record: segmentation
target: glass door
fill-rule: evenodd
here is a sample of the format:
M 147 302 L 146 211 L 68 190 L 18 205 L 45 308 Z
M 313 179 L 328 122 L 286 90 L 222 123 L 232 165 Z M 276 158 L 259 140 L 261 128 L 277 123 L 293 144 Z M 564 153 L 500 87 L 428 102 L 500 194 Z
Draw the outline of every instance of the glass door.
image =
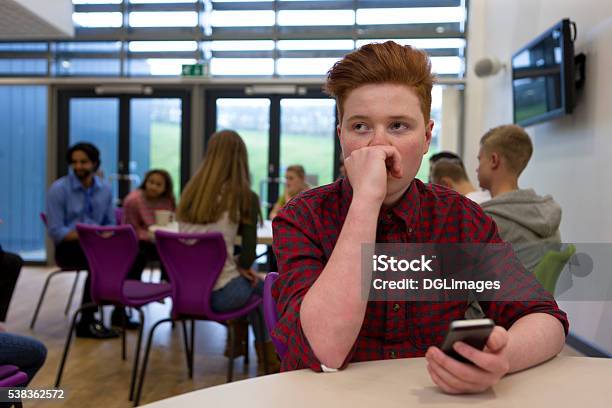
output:
M 189 179 L 189 92 L 155 92 L 151 95 L 110 95 L 98 96 L 92 91 L 67 91 L 59 93 L 59 146 L 58 175 L 67 174 L 68 168 L 64 158 L 68 147 L 79 142 L 90 142 L 97 146 L 101 154 L 101 166 L 98 175 L 111 185 L 117 204 L 132 190 L 138 187 L 147 171 L 154 168 L 167 170 L 173 178 L 175 193 L 178 197 L 181 187 Z
M 94 144 L 100 151 L 101 165 L 98 171 L 98 176 L 111 182 L 114 198 L 119 196 L 118 186 L 115 182 L 118 174 L 119 120 L 119 111 L 120 101 L 118 97 L 99 98 L 75 97 L 68 101 L 69 116 L 68 141 L 68 147 L 80 142 L 88 142 Z M 65 163 L 65 158 L 63 154 L 59 160 Z
M 330 183 L 334 180 L 335 173 L 334 171 L 337 164 L 335 126 L 336 128 L 335 101 L 331 99 L 283 98 L 280 101 L 280 166 L 279 173 L 283 178 L 287 167 L 294 165 L 300 165 L 304 167 L 307 183 L 314 187 Z M 284 184 L 278 194 L 284 194 Z
M 246 99 L 234 98 L 217 98 L 216 103 L 216 124 L 215 131 L 229 129 L 237 131 L 243 139 L 247 147 L 251 184 L 251 189 L 257 193 L 262 201 L 267 200 L 268 190 L 268 165 L 270 157 L 270 142 L 269 138 L 270 124 L 270 99 L 264 98 L 250 98 Z
M 305 168 L 307 180 L 314 187 L 332 182 L 337 175 L 339 148 L 335 135 L 336 119 L 335 102 L 316 89 L 294 95 L 258 94 L 247 93 L 242 90 L 228 90 L 207 92 L 206 133 L 206 140 L 216 131 L 224 129 L 236 130 L 244 139 L 248 150 L 252 189 L 259 194 L 265 218 L 284 189 L 284 177 L 286 168 L 291 165 L 300 164 Z
M 129 176 L 132 183 L 132 189 L 143 180 L 146 172 L 151 169 L 163 169 L 168 171 L 173 181 L 174 193 L 178 201 L 181 188 L 181 177 L 182 117 L 182 100 L 178 98 L 131 98 L 130 103 L 130 143 Z

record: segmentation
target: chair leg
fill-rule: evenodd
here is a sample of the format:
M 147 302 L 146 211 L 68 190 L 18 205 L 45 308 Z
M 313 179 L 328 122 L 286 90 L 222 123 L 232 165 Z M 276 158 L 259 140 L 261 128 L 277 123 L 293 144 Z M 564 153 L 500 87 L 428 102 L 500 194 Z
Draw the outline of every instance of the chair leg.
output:
M 70 308 L 72 304 L 72 302 L 77 285 L 79 280 L 80 274 L 81 271 L 76 271 L 76 275 L 71 289 L 67 303 L 64 311 L 64 315 L 67 316 Z
M 83 310 L 96 307 L 96 305 L 92 303 L 84 305 L 75 311 L 67 337 L 64 348 L 62 357 L 56 379 L 55 386 L 57 389 L 60 385 L 62 375 L 67 357 L 76 323 L 77 318 Z
M 172 318 L 166 318 L 155 323 L 150 330 L 149 337 L 148 337 L 142 365 L 140 376 L 140 380 L 138 381 L 138 385 L 136 393 L 134 400 L 134 406 L 138 406 L 140 401 L 143 386 L 145 378 L 146 370 L 148 363 L 149 355 L 153 337 L 155 329 L 162 323 L 172 321 Z
M 126 351 L 126 319 L 127 319 L 125 311 L 122 314 L 122 359 L 124 362 L 127 358 Z
M 245 340 L 246 340 L 245 349 L 244 365 L 249 365 L 249 326 L 247 325 L 246 331 L 246 335 Z
M 136 343 L 136 347 L 131 379 L 129 399 L 131 401 L 133 400 L 139 363 L 140 353 L 142 340 L 142 336 L 144 328 L 145 320 L 144 312 L 139 308 L 137 308 L 138 314 L 139 312 L 140 324 L 138 334 L 138 338 Z M 124 328 L 124 335 L 125 333 L 125 326 Z
M 186 361 L 187 365 L 189 378 L 193 378 L 193 373 L 190 356 L 191 356 L 187 326 L 188 322 L 187 320 L 182 320 L 181 324 L 183 328 L 183 335 L 185 350 Z
M 264 319 L 260 308 L 257 308 L 256 311 L 258 323 L 257 326 L 258 326 L 257 330 L 259 330 L 259 339 L 265 339 L 265 332 L 266 328 Z M 264 371 L 267 375 L 269 372 L 267 351 L 267 347 L 262 342 L 261 346 L 262 350 L 262 355 L 264 362 Z
M 98 310 L 100 317 L 100 322 L 103 324 L 101 325 L 105 325 L 105 315 L 103 306 L 100 305 L 98 308 Z
M 191 374 L 190 378 L 193 378 L 194 364 L 195 339 L 196 329 L 195 321 L 191 319 L 191 331 L 190 352 L 190 360 Z
M 233 378 L 234 359 L 235 355 L 235 332 L 234 325 L 230 323 L 228 326 L 229 348 L 229 355 L 228 364 L 227 377 L 226 382 L 232 382 Z
M 30 324 L 30 329 L 33 329 L 39 313 L 41 306 L 50 282 L 51 278 L 62 272 L 64 272 L 60 269 L 49 274 L 45 281 L 45 283 L 37 304 L 35 311 Z

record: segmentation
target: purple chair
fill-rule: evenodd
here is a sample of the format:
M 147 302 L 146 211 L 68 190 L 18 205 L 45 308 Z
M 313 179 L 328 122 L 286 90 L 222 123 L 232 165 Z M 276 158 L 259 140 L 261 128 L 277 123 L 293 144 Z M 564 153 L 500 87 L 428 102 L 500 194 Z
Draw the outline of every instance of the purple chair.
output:
M 272 287 L 280 275 L 276 272 L 269 272 L 266 276 L 264 283 L 263 304 L 265 322 L 278 355 L 282 359 L 287 352 L 287 346 L 272 336 L 271 333 L 278 320 L 278 314 L 275 301 L 272 295 Z
M 193 377 L 193 360 L 195 344 L 195 327 L 194 320 L 205 320 L 214 321 L 228 326 L 230 350 L 227 375 L 227 381 L 231 383 L 233 376 L 233 366 L 235 353 L 234 346 L 234 327 L 226 321 L 243 317 L 253 311 L 258 311 L 263 298 L 254 295 L 242 308 L 228 312 L 217 313 L 211 307 L 211 296 L 214 285 L 222 270 L 226 260 L 227 254 L 225 242 L 222 234 L 218 232 L 204 233 L 177 233 L 162 231 L 156 231 L 156 243 L 160 257 L 168 272 L 172 285 L 172 309 L 171 318 L 160 320 L 151 328 L 146 347 L 138 388 L 134 402 L 135 407 L 139 403 L 144 382 L 151 345 L 155 330 L 161 323 L 178 320 L 183 322 L 183 332 L 189 377 Z M 191 320 L 191 339 L 189 343 L 187 336 L 186 320 Z M 264 364 L 264 370 L 268 372 L 268 367 Z M 259 314 L 260 319 L 264 318 Z
M 19 367 L 12 365 L 2 365 L 0 368 L 0 387 L 15 387 L 22 386 L 28 382 L 28 378 L 27 374 L 19 370 Z
M 169 283 L 159 284 L 147 283 L 136 280 L 127 280 L 126 277 L 138 252 L 138 241 L 132 225 L 127 225 L 106 227 L 77 224 L 76 228 L 78 233 L 81 246 L 87 258 L 90 267 L 91 281 L 91 293 L 92 303 L 84 305 L 75 312 L 66 342 L 55 385 L 59 387 L 72 336 L 79 313 L 85 309 L 105 305 L 111 305 L 136 308 L 140 317 L 140 326 L 136 346 L 130 386 L 130 401 L 132 400 L 139 361 L 143 330 L 145 319 L 141 307 L 149 303 L 161 300 L 171 295 L 172 291 Z M 122 359 L 126 360 L 126 331 L 124 326 L 122 338 Z
M 51 279 L 55 276 L 61 273 L 76 272 L 76 274 L 65 309 L 63 314 L 67 315 L 70 308 L 80 275 L 81 270 L 76 270 L 70 267 L 58 264 L 59 269 L 56 270 L 49 274 L 46 279 L 33 316 L 30 325 L 30 329 L 33 329 L 35 324 L 47 290 Z M 40 217 L 46 228 L 48 226 L 47 222 L 46 213 L 40 213 Z
M 0 388 L 9 387 L 17 387 L 24 386 L 28 381 L 28 377 L 26 373 L 19 371 L 19 367 L 12 365 L 2 365 L 0 368 Z M 16 408 L 21 408 L 22 406 L 21 401 L 13 403 Z

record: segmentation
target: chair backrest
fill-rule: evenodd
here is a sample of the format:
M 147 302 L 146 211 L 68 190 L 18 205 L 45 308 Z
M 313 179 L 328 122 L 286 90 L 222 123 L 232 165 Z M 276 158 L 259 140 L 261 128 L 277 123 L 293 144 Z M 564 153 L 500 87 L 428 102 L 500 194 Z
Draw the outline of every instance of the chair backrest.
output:
M 265 324 L 270 333 L 270 336 L 278 354 L 281 359 L 283 358 L 287 351 L 286 345 L 274 338 L 271 334 L 278 320 L 278 314 L 275 301 L 272 295 L 272 289 L 274 282 L 278 279 L 279 275 L 277 272 L 271 272 L 266 275 L 264 283 L 263 303 Z
M 123 216 L 124 212 L 123 208 L 117 207 L 116 207 L 114 211 L 116 225 L 120 225 L 123 224 Z
M 221 232 L 198 233 L 178 233 L 163 231 L 156 231 L 155 236 L 159 255 L 167 271 L 172 284 L 173 300 L 172 317 L 176 318 L 183 316 L 209 318 L 215 315 L 211 307 L 211 293 L 218 278 L 225 264 L 227 253 L 225 242 Z
M 96 226 L 81 224 L 77 224 L 76 228 L 79 236 L 79 241 L 88 261 L 91 280 L 91 298 L 96 303 L 124 303 L 123 288 L 126 276 L 130 270 L 139 251 L 138 241 L 132 225 L 110 226 Z
M 536 278 L 549 293 L 554 294 L 557 282 L 560 275 L 568 261 L 574 254 L 576 250 L 575 245 L 570 244 L 562 251 L 548 251 L 536 266 L 534 272 Z
M 48 223 L 46 215 L 44 212 L 42 212 L 39 214 L 42 221 L 46 228 L 48 227 Z
M 10 365 L 6 364 L 8 365 L 1 365 L 0 368 L 0 379 L 3 379 L 11 376 L 15 374 L 19 371 L 19 367 L 18 367 L 14 365 Z
M 28 381 L 28 377 L 26 373 L 19 371 L 19 367 L 11 365 L 2 365 L 0 368 L 0 387 L 11 387 L 24 386 Z

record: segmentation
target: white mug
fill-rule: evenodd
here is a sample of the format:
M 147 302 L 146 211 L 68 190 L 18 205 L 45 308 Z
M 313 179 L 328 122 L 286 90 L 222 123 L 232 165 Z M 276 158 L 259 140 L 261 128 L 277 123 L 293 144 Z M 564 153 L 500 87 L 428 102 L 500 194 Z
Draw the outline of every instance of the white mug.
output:
M 156 210 L 155 213 L 155 223 L 156 225 L 165 226 L 174 221 L 174 214 L 172 211 L 164 210 Z

